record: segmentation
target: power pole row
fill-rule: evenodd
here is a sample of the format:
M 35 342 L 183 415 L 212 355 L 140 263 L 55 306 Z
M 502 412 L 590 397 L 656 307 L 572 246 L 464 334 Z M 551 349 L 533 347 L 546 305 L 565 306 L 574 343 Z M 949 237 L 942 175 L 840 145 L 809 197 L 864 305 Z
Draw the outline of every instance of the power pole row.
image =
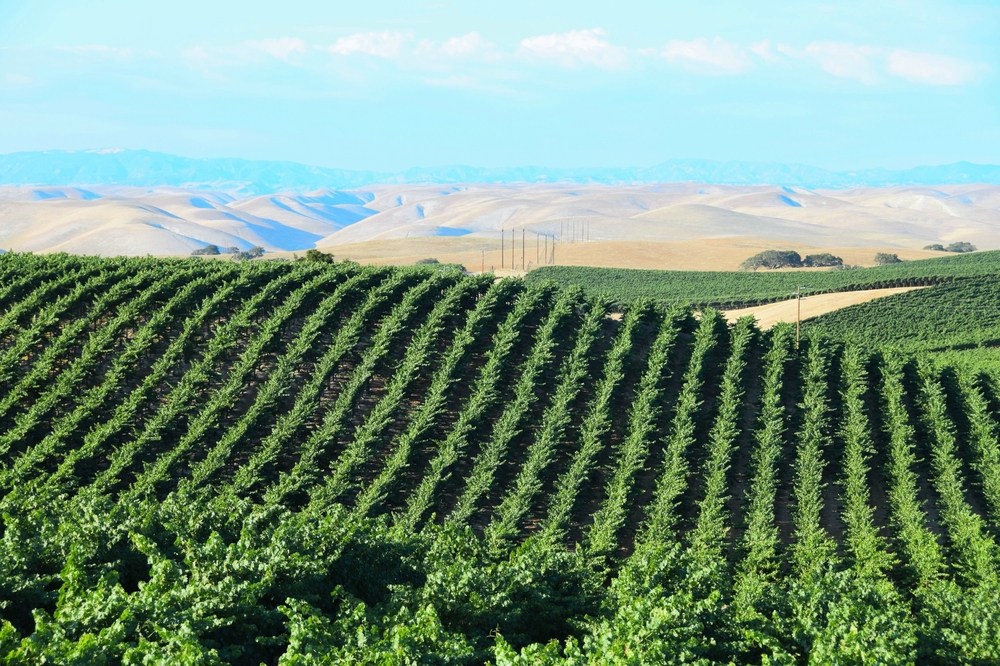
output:
M 550 265 L 555 263 L 555 254 L 556 236 L 534 232 L 536 236 L 536 249 L 535 266 L 541 265 L 542 261 Z M 501 228 L 501 269 L 505 269 L 507 265 L 506 256 L 506 232 Z M 526 271 L 526 230 L 522 228 L 521 259 L 521 269 Z M 515 255 L 516 247 L 516 238 L 512 229 L 511 235 L 510 270 L 516 269 Z M 481 250 L 481 270 L 485 272 L 485 246 Z M 541 239 L 544 238 L 544 247 Z
M 572 221 L 562 221 L 560 224 L 560 232 L 559 236 L 560 240 L 565 238 L 569 242 L 588 242 L 591 240 L 590 225 L 590 220 L 585 220 L 578 222 L 574 220 Z

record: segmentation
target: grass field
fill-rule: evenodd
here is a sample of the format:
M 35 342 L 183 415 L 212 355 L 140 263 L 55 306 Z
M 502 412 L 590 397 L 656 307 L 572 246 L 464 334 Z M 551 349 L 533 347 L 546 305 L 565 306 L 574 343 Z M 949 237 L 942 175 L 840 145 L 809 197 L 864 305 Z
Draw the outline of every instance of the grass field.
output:
M 234 262 L 15 255 L 0 256 L 0 504 L 0 659 L 10 663 L 809 663 L 997 663 L 1000 659 L 1000 439 L 1000 385 L 989 371 L 930 363 L 916 352 L 967 345 L 971 325 L 948 304 L 974 303 L 967 316 L 982 319 L 995 296 L 985 275 L 1000 254 L 980 254 L 867 270 L 809 274 L 830 291 L 848 274 L 874 283 L 935 278 L 951 281 L 828 314 L 812 324 L 799 350 L 787 324 L 762 331 L 748 317 L 728 326 L 721 315 L 633 294 L 593 295 L 604 283 L 561 288 L 544 280 L 469 276 L 452 269 L 399 269 L 302 262 Z M 787 287 L 779 273 L 647 282 L 657 299 L 674 289 L 703 297 L 759 298 Z

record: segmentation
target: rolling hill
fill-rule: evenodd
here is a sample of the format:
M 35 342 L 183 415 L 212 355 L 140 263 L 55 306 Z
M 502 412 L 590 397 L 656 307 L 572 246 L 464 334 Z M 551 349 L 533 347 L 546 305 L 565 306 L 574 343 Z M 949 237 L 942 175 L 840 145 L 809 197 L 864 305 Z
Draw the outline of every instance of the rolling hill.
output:
M 676 255 L 666 244 L 729 239 L 731 249 L 741 245 L 807 248 L 865 248 L 862 256 L 873 257 L 876 250 L 904 251 L 903 259 L 936 256 L 920 250 L 925 244 L 969 241 L 984 249 L 1000 247 L 1000 186 L 986 185 L 915 186 L 882 189 L 812 190 L 790 187 L 677 184 L 632 186 L 519 184 L 513 185 L 467 184 L 463 185 L 379 185 L 350 190 L 326 190 L 241 197 L 218 191 L 163 187 L 0 187 L 0 248 L 39 252 L 65 251 L 107 255 L 183 255 L 207 244 L 245 249 L 256 244 L 271 252 L 294 252 L 316 247 L 337 253 L 336 248 L 348 246 L 353 254 L 386 264 L 417 253 L 406 251 L 406 239 L 434 239 L 428 246 L 431 256 L 456 254 L 451 260 L 474 266 L 480 261 L 501 268 L 500 239 L 525 234 L 527 244 L 553 237 L 561 247 L 555 263 L 591 263 L 623 267 L 638 266 L 635 252 L 621 251 L 621 243 L 665 244 L 661 256 Z M 720 268 L 732 268 L 756 250 L 746 249 L 706 261 L 722 261 Z M 523 270 L 545 263 L 528 251 Z M 649 267 L 694 269 L 698 265 L 666 263 Z M 694 245 L 678 253 L 694 258 L 702 254 Z

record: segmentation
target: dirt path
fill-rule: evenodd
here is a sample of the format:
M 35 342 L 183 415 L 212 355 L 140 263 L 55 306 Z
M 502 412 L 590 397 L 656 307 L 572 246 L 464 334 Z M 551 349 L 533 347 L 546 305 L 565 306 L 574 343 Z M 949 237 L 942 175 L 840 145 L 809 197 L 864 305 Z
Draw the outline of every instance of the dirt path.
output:
M 878 298 L 902 293 L 924 287 L 901 287 L 832 293 L 803 297 L 801 304 L 801 318 L 804 320 L 852 305 L 866 302 Z M 728 321 L 732 322 L 743 316 L 751 314 L 756 317 L 760 328 L 767 329 L 780 322 L 796 322 L 796 302 L 793 298 L 788 300 L 765 305 L 723 312 Z

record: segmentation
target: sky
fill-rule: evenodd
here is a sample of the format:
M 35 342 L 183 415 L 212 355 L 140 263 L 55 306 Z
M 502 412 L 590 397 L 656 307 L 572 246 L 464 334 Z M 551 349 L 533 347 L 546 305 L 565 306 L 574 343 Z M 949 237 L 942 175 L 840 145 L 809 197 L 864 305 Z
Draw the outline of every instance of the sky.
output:
M 199 2 L 0 0 L 0 153 L 56 149 L 140 148 L 187 156 L 287 160 L 328 167 L 388 171 L 439 165 L 585 167 L 651 166 L 673 158 L 802 163 L 834 170 L 880 167 L 896 169 L 953 162 L 1000 163 L 1000 2 L 927 1 L 729 2 L 478 0 Z

